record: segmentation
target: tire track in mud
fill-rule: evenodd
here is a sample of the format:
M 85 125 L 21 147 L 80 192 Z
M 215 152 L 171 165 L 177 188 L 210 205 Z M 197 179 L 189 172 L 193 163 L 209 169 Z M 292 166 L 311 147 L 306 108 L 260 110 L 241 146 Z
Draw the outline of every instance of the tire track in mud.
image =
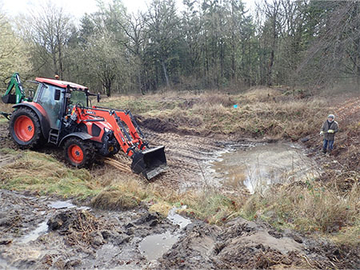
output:
M 173 190 L 185 191 L 190 188 L 195 189 L 203 188 L 206 181 L 204 178 L 204 171 L 205 163 L 215 159 L 220 152 L 224 150 L 224 145 L 220 142 L 212 138 L 208 138 L 189 135 L 180 135 L 173 133 L 156 133 L 149 130 L 145 130 L 144 133 L 151 146 L 164 145 L 169 168 L 167 172 L 157 177 L 155 181 L 166 186 L 172 185 Z

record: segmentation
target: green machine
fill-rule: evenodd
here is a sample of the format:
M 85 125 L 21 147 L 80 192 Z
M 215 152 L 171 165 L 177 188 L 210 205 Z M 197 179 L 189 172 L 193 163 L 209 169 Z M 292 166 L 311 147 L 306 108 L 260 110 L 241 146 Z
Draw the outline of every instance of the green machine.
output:
M 26 99 L 25 92 L 21 83 L 20 78 L 18 73 L 15 73 L 12 75 L 5 93 L 1 98 L 4 103 L 9 104 L 18 104 L 22 102 L 23 101 L 31 101 L 31 99 L 27 98 Z M 9 113 L 4 112 L 0 112 L 0 114 L 9 119 L 9 118 L 11 114 Z

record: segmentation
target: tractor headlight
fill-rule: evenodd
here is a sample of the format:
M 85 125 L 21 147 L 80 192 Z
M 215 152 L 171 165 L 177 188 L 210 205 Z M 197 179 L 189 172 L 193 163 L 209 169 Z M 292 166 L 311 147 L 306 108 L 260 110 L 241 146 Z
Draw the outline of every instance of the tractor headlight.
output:
M 105 127 L 104 126 L 104 130 L 106 133 L 110 132 L 110 129 L 109 129 Z

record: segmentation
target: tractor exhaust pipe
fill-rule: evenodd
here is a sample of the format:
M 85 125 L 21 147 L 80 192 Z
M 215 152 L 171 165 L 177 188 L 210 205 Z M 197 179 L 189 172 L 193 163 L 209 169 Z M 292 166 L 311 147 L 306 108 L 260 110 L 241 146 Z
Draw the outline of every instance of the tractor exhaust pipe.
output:
M 151 179 L 163 172 L 167 170 L 167 163 L 165 154 L 164 150 L 165 146 L 158 146 L 160 147 L 146 149 L 146 150 L 135 152 L 132 157 L 133 161 L 131 165 L 131 170 L 135 173 L 144 175 L 147 180 Z

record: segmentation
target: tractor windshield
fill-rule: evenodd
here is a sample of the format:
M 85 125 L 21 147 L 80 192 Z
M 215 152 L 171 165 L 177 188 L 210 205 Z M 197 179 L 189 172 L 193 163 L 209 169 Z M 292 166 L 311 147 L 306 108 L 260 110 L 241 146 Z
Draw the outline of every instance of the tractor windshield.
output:
M 79 105 L 85 107 L 88 105 L 87 102 L 87 96 L 85 92 L 84 91 L 80 91 L 74 90 L 71 93 L 70 104 L 77 105 Z

